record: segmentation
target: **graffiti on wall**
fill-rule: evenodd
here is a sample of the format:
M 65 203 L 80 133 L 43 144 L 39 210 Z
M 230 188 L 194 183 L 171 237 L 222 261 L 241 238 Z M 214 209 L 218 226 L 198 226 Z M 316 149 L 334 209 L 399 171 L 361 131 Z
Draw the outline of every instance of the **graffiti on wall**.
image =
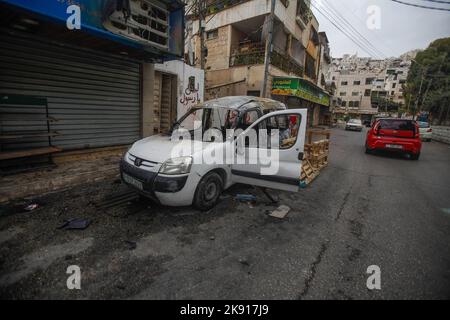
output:
M 201 102 L 200 100 L 199 91 L 199 82 L 195 83 L 195 78 L 196 77 L 193 76 L 189 77 L 188 85 L 184 91 L 183 95 L 180 99 L 180 103 L 183 105 L 186 112 L 192 108 L 194 106 Z

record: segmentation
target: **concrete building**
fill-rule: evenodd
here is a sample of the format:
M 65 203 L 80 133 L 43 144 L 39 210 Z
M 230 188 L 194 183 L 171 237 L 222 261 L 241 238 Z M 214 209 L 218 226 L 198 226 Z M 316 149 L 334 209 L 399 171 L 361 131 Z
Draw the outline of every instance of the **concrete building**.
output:
M 267 23 L 270 13 L 271 1 L 263 0 L 231 0 L 218 3 L 212 2 L 207 8 L 205 31 L 205 45 L 207 49 L 207 56 L 205 66 L 205 100 L 229 95 L 248 95 L 261 96 L 264 74 L 264 66 L 266 42 L 268 33 Z M 289 1 L 285 0 L 277 0 L 275 6 L 273 40 L 273 47 L 266 91 L 266 97 L 270 97 L 274 77 L 283 77 L 290 76 L 304 79 L 315 85 L 317 84 L 320 59 L 320 40 L 318 32 L 319 24 L 309 7 L 310 3 L 306 0 Z M 200 65 L 200 51 L 199 20 L 198 15 L 194 14 L 190 17 L 192 21 L 193 59 L 196 66 Z M 319 124 L 318 116 L 312 123 Z M 313 109 L 319 106 L 305 106 Z M 298 100 L 293 106 L 299 106 Z
M 336 91 L 332 101 L 336 101 L 340 100 L 341 104 L 337 103 L 333 111 L 337 117 L 347 115 L 354 117 L 362 118 L 363 120 L 368 119 L 379 112 L 387 112 L 391 111 L 388 106 L 390 102 L 394 103 L 398 107 L 404 106 L 403 86 L 406 82 L 408 71 L 416 52 L 410 52 L 398 58 L 391 58 L 383 60 L 372 59 L 355 55 L 345 55 L 341 58 L 336 58 L 332 60 L 330 76 L 336 87 Z
M 1 26 L 0 38 L 2 43 L 1 59 L 0 92 L 2 99 L 0 118 L 1 135 L 0 148 L 0 159 L 3 166 L 15 165 L 23 159 L 53 156 L 55 161 L 70 153 L 86 153 L 99 151 L 103 149 L 123 148 L 140 138 L 159 132 L 160 128 L 168 125 L 162 117 L 155 117 L 156 112 L 167 115 L 163 101 L 154 95 L 156 80 L 154 63 L 182 58 L 184 51 L 184 7 L 181 1 L 159 1 L 145 0 L 133 1 L 129 7 L 106 6 L 106 1 L 77 0 L 81 16 L 79 29 L 75 26 L 71 29 L 67 27 L 71 16 L 68 1 L 54 1 L 45 4 L 21 0 L 5 0 L 0 2 Z

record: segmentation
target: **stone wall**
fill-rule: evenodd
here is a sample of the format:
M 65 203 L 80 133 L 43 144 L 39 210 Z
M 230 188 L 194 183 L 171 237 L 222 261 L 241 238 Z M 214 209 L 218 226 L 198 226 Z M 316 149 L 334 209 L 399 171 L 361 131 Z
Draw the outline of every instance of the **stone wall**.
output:
M 436 141 L 442 142 L 448 144 L 450 144 L 450 127 L 448 126 L 432 126 L 433 133 L 432 134 L 432 139 Z

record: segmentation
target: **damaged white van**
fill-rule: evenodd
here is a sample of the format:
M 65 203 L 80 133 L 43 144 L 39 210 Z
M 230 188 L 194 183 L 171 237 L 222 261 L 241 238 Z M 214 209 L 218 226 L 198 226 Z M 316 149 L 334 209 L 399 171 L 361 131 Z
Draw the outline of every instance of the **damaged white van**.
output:
M 193 108 L 173 125 L 171 134 L 151 136 L 135 142 L 123 157 L 120 167 L 122 181 L 143 195 L 167 206 L 187 206 L 192 205 L 201 210 L 208 210 L 216 204 L 222 191 L 228 188 L 235 183 L 241 183 L 275 189 L 297 192 L 300 186 L 301 163 L 304 151 L 307 109 L 287 109 L 282 102 L 254 97 L 237 96 L 221 98 L 205 102 Z

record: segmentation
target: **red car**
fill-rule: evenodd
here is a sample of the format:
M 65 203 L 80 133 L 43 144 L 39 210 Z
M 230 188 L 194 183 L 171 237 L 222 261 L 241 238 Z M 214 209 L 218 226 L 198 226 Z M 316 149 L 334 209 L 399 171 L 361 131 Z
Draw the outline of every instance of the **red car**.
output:
M 400 152 L 405 154 L 409 154 L 412 160 L 419 160 L 422 145 L 420 137 L 420 132 L 417 123 L 413 120 L 390 118 L 380 118 L 375 121 L 367 134 L 366 143 L 366 153 L 371 153 L 377 150 L 384 150 Z

